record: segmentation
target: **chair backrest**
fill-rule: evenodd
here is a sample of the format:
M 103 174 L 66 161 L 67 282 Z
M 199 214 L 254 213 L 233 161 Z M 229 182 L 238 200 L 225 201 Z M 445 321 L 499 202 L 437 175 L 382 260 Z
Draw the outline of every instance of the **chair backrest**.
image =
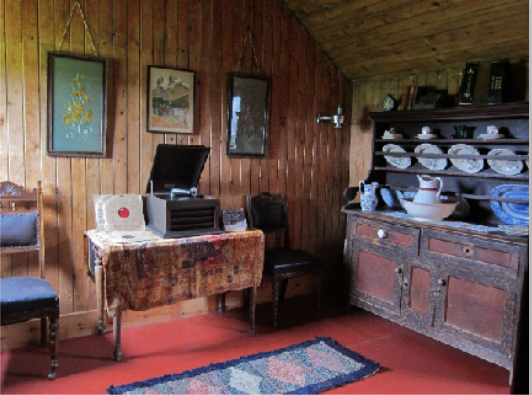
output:
M 290 248 L 288 225 L 287 208 L 287 202 L 286 195 L 282 194 L 275 195 L 267 192 L 263 192 L 255 196 L 247 195 L 246 200 L 249 224 L 252 228 L 259 229 L 266 233 L 276 233 L 280 232 L 284 233 L 284 247 Z
M 17 253 L 34 251 L 38 251 L 40 276 L 44 278 L 44 241 L 42 187 L 39 180 L 37 188 L 27 192 L 20 186 L 11 182 L 6 181 L 0 183 L 0 253 Z

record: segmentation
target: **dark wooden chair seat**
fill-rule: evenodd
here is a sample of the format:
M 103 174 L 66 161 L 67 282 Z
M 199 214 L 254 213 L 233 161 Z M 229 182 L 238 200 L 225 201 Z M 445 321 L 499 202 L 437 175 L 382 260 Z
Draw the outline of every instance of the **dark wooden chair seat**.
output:
M 308 252 L 298 249 L 291 249 L 288 228 L 286 195 L 275 195 L 264 192 L 258 195 L 246 197 L 248 215 L 251 228 L 261 229 L 265 234 L 272 233 L 284 233 L 283 246 L 266 250 L 264 264 L 264 274 L 270 276 L 272 281 L 273 325 L 278 326 L 278 311 L 279 301 L 283 301 L 286 290 L 288 279 L 298 277 L 313 275 L 316 279 L 316 298 L 315 315 L 319 317 L 321 278 L 324 265 L 322 259 Z
M 264 273 L 271 275 L 286 273 L 305 271 L 306 272 L 310 270 L 316 269 L 320 270 L 323 265 L 322 260 L 314 255 L 302 250 L 294 250 L 287 248 L 274 248 L 276 249 L 267 250 L 265 254 Z
M 13 277 L 11 278 L 5 278 L 0 280 L 1 287 L 0 300 L 0 304 L 2 319 L 2 323 L 11 321 L 11 323 L 18 322 L 20 318 L 24 319 L 23 315 L 33 316 L 37 312 L 42 312 L 46 317 L 51 310 L 56 310 L 59 302 L 59 297 L 57 293 L 44 278 L 32 277 Z
M 33 319 L 41 319 L 41 342 L 42 346 L 49 344 L 51 359 L 51 371 L 47 377 L 54 380 L 58 364 L 57 356 L 58 350 L 59 295 L 44 278 L 44 252 L 42 204 L 42 191 L 40 181 L 37 189 L 31 192 L 26 192 L 19 186 L 10 182 L 1 182 L 0 187 L 0 250 L 1 254 L 28 253 L 28 257 L 38 252 L 39 269 L 41 277 L 10 277 L 0 279 L 0 300 L 1 326 L 27 321 Z M 50 322 L 49 338 L 47 335 L 46 319 Z

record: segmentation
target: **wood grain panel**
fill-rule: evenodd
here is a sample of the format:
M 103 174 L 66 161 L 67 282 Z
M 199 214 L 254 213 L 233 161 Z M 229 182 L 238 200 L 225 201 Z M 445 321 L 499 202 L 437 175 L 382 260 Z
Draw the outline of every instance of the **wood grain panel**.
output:
M 446 324 L 495 341 L 502 341 L 506 302 L 505 290 L 455 277 L 450 277 L 448 286 L 445 319 Z
M 58 229 L 58 254 L 59 276 L 58 290 L 60 299 L 60 310 L 63 315 L 74 312 L 74 259 L 72 251 L 72 209 L 73 205 L 72 192 L 71 159 L 66 157 L 57 157 L 57 207 Z M 57 21 L 54 32 L 55 36 L 55 50 L 70 51 L 71 29 L 67 29 L 62 43 L 63 35 L 63 31 L 68 21 L 71 8 L 70 2 L 57 0 L 54 3 L 55 21 Z
M 412 234 L 398 231 L 381 226 L 374 225 L 362 223 L 358 223 L 356 227 L 356 231 L 357 235 L 367 237 L 376 240 L 381 239 L 378 235 L 379 230 L 384 230 L 386 233 L 386 235 L 382 241 L 382 243 L 393 245 L 397 245 L 409 248 L 414 248 L 415 246 L 416 238 L 419 234 L 412 229 Z
M 501 251 L 490 248 L 486 248 L 464 244 L 452 241 L 430 238 L 428 244 L 429 251 L 435 252 L 444 255 L 469 259 L 473 259 L 476 261 L 512 269 L 516 272 L 517 270 L 518 264 L 513 257 L 511 252 L 505 251 Z
M 360 250 L 357 258 L 358 266 L 356 276 L 357 290 L 361 292 L 369 295 L 377 299 L 387 302 L 393 302 L 395 295 L 396 276 L 394 270 L 396 263 L 392 260 L 379 255 Z
M 56 167 L 57 164 L 56 157 L 45 155 L 47 140 L 47 112 L 40 110 L 40 119 L 41 171 L 40 176 L 42 181 L 43 191 L 45 247 L 45 275 L 48 281 L 55 290 L 59 289 L 58 240 L 58 224 L 56 184 L 57 186 Z M 54 20 L 54 0 L 38 1 L 38 15 L 39 49 L 39 74 L 40 92 L 45 92 L 47 89 L 47 51 L 54 50 L 54 24 L 49 22 Z M 39 108 L 44 109 L 47 105 L 47 99 L 45 94 L 39 96 Z
M 7 108 L 7 90 L 6 81 L 7 77 L 6 64 L 6 45 L 0 45 L 0 79 L 3 83 L 0 83 L 0 138 L 2 142 L 8 142 Z M 0 144 L 0 179 L 8 179 L 9 175 L 9 168 L 8 163 L 9 157 L 8 144 Z M 6 30 L 5 32 L 6 23 L 5 18 L 0 18 L 0 36 L 5 39 L 6 35 Z M 6 14 L 5 1 L 0 4 L 0 13 L 4 15 Z
M 84 250 L 83 235 L 87 226 L 86 222 L 87 204 L 87 184 L 86 180 L 89 174 L 86 167 L 87 158 L 79 157 L 71 158 L 71 180 L 72 187 L 71 196 L 72 202 L 70 207 L 72 224 L 71 243 L 72 261 L 83 261 L 83 254 Z M 73 311 L 84 311 L 88 310 L 88 279 L 86 275 L 86 268 L 82 265 L 75 265 L 73 268 Z M 71 39 L 70 42 L 70 50 L 75 53 L 84 53 L 85 49 L 85 28 L 80 13 L 73 13 L 70 28 Z M 86 9 L 86 5 L 84 1 L 80 1 L 80 5 Z M 75 6 L 75 0 L 70 2 L 70 7 Z
M 430 272 L 425 269 L 412 266 L 410 276 L 411 276 L 410 287 L 410 297 L 409 301 L 411 310 L 426 314 L 428 312 L 430 297 Z
M 328 55 L 349 79 L 375 78 L 380 79 L 384 76 L 394 77 L 431 70 L 435 71 L 463 67 L 466 61 L 475 60 L 488 61 L 506 59 L 516 62 L 522 59 L 528 59 L 528 3 L 523 0 L 451 0 L 443 2 L 408 0 L 379 1 L 369 0 L 352 1 L 348 0 L 318 0 L 314 1 L 286 0 L 287 4 L 317 40 Z
M 87 275 L 82 233 L 94 226 L 93 194 L 145 193 L 156 144 L 207 144 L 212 150 L 200 183 L 200 192 L 219 197 L 222 209 L 243 207 L 243 195 L 260 191 L 285 192 L 289 198 L 291 235 L 294 244 L 322 256 L 333 266 L 342 253 L 345 219 L 341 211 L 341 194 L 347 183 L 349 129 L 334 130 L 329 123 L 315 124 L 316 112 L 333 113 L 338 102 L 351 108 L 352 90 L 350 84 L 281 0 L 230 1 L 150 0 L 80 0 L 89 30 L 87 31 L 78 10 L 74 13 L 60 49 L 59 44 L 75 0 L 9 0 L 1 3 L 0 32 L 0 77 L 6 84 L 0 84 L 0 177 L 30 187 L 40 179 L 44 187 L 47 276 L 60 295 L 61 311 L 65 317 L 87 312 L 90 317 L 96 306 L 94 283 Z M 46 156 L 47 121 L 47 51 L 58 50 L 75 54 L 96 55 L 90 44 L 89 31 L 95 44 L 97 55 L 109 59 L 108 122 L 108 154 L 105 159 Z M 250 73 L 270 77 L 271 94 L 267 156 L 260 159 L 230 158 L 225 154 L 227 115 L 227 79 L 231 72 Z M 152 64 L 196 71 L 197 75 L 194 135 L 154 134 L 146 132 L 147 67 Z M 31 270 L 24 257 L 2 258 L 2 278 Z M 312 278 L 291 284 L 299 292 L 312 292 Z M 189 307 L 180 305 L 164 316 L 170 319 Z M 132 314 L 132 324 L 142 321 L 142 314 Z M 65 329 L 70 337 L 87 332 Z

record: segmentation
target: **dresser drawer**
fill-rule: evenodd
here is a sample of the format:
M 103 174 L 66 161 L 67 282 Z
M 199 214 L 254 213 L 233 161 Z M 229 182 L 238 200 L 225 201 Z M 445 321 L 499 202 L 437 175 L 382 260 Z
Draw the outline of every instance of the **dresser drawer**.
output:
M 421 255 L 432 259 L 436 259 L 441 262 L 462 264 L 475 269 L 478 272 L 484 272 L 490 275 L 496 274 L 507 277 L 517 278 L 519 269 L 519 247 L 508 243 L 498 242 L 481 238 L 466 236 L 451 232 L 438 232 L 431 230 L 424 230 L 422 238 L 422 251 Z
M 416 228 L 395 225 L 363 219 L 359 219 L 354 225 L 352 231 L 354 237 L 358 238 L 360 242 L 369 242 L 372 244 L 393 249 L 407 252 L 417 254 L 419 246 L 420 230 Z

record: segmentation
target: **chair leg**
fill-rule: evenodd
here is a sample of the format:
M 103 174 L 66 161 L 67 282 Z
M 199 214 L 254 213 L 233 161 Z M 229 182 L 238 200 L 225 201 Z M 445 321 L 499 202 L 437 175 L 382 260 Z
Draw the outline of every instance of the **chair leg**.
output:
M 316 299 L 315 314 L 317 320 L 320 316 L 320 303 L 322 276 L 321 272 L 316 275 L 316 282 L 315 287 L 316 285 L 315 295 Z
M 273 276 L 272 281 L 272 294 L 273 316 L 273 326 L 276 327 L 278 322 L 278 312 L 279 298 L 280 288 L 281 278 L 277 276 Z
M 59 316 L 55 315 L 49 317 L 50 321 L 49 344 L 50 353 L 51 357 L 51 371 L 48 376 L 48 379 L 53 380 L 56 376 L 56 371 L 58 367 L 58 329 L 59 325 L 58 322 Z
M 42 317 L 44 318 L 41 318 L 41 347 L 45 347 L 48 343 L 48 327 L 47 329 L 48 322 L 46 317 Z
M 282 302 L 284 301 L 287 288 L 288 283 L 288 279 L 282 279 L 281 281 L 280 294 L 279 298 L 280 302 Z

